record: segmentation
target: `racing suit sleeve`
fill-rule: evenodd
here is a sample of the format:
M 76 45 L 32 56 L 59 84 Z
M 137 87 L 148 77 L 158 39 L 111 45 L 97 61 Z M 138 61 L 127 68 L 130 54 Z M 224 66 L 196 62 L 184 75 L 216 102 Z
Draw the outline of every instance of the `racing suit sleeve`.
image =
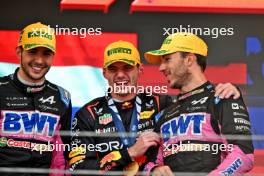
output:
M 160 111 L 171 105 L 172 105 L 173 102 L 175 98 L 173 96 L 165 95 L 160 95 L 159 98 L 159 111 Z
M 54 169 L 63 170 L 66 168 L 66 164 L 64 152 L 66 152 L 62 146 L 61 144 L 67 144 L 67 142 L 69 142 L 70 137 L 66 136 L 60 136 L 59 132 L 57 131 L 54 137 L 54 142 L 55 146 L 59 146 L 53 149 L 52 156 L 51 167 L 49 168 Z M 70 124 L 71 120 L 72 106 L 70 101 L 69 104 L 64 114 L 61 118 L 60 123 L 58 130 L 63 131 L 70 131 Z M 50 176 L 62 176 L 65 174 L 61 173 L 53 173 L 55 174 L 50 174 Z
M 163 166 L 163 157 L 162 153 L 164 148 L 163 149 L 163 144 L 159 145 L 161 146 L 155 147 L 151 147 L 147 153 L 148 163 L 145 165 L 144 170 L 145 171 L 147 176 L 151 175 L 151 173 L 154 169 L 155 167 L 159 166 Z
M 64 115 L 62 117 L 60 121 L 60 123 L 61 127 L 60 127 L 59 131 L 67 132 L 67 133 L 71 131 L 72 115 L 72 106 L 71 101 L 70 101 L 66 111 Z M 71 139 L 71 136 L 69 135 L 64 135 L 60 136 L 61 139 L 64 144 L 69 144 Z M 67 158 L 66 155 L 66 153 L 69 151 L 64 151 L 67 152 L 63 155 L 65 155 L 65 158 Z
M 71 150 L 68 155 L 69 164 L 70 166 L 70 170 L 82 169 L 93 170 L 98 170 L 99 168 L 98 161 L 96 153 L 94 146 L 95 146 L 95 141 L 94 137 L 90 136 L 79 136 L 80 131 L 81 132 L 94 132 L 93 126 L 94 122 L 93 118 L 90 114 L 89 112 L 84 109 L 80 109 L 75 115 L 72 122 L 72 129 L 71 146 Z
M 226 135 L 238 135 L 248 137 L 250 138 L 251 135 L 250 128 L 249 114 L 241 96 L 238 100 L 228 99 L 221 100 L 219 104 L 216 106 L 219 117 L 218 117 L 220 125 L 220 130 L 221 134 Z M 229 145 L 232 144 L 231 150 L 228 150 L 226 156 L 218 167 L 208 175 L 241 175 L 249 171 L 253 168 L 254 157 L 253 156 L 254 149 L 252 144 L 252 140 L 246 139 L 248 140 L 239 140 L 235 138 L 225 140 Z
M 146 153 L 147 159 L 147 163 L 144 168 L 144 172 L 145 171 L 147 176 L 151 175 L 151 173 L 155 167 L 159 166 L 163 166 L 163 153 L 164 147 L 162 141 L 161 144 L 159 146 L 155 147 L 150 147 Z M 154 128 L 154 132 L 159 133 L 160 133 L 159 128 L 160 130 L 160 126 L 158 122 L 160 119 L 164 111 L 162 111 L 155 116 L 156 127 Z
M 63 149 L 62 151 L 61 148 L 55 148 L 52 153 L 52 157 L 51 166 L 50 168 L 52 169 L 61 170 L 63 171 L 65 169 L 66 163 L 63 153 Z M 57 145 L 60 146 L 60 144 L 62 144 L 62 142 L 61 138 L 58 133 L 58 135 L 55 136 L 54 141 L 55 144 L 59 144 Z M 49 174 L 49 176 L 64 176 L 64 174 L 62 173 L 53 173 Z

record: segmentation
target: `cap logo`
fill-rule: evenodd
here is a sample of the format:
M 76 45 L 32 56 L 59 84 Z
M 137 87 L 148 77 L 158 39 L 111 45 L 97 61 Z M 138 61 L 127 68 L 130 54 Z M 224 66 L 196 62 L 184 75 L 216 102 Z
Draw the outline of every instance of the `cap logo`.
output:
M 173 39 L 165 39 L 163 43 L 164 44 L 170 44 L 172 40 Z
M 28 32 L 28 38 L 37 37 L 42 37 L 46 38 L 50 40 L 52 40 L 52 35 L 49 35 L 48 33 L 40 31 L 36 31 L 32 32 Z
M 155 51 L 150 51 L 150 53 L 155 54 L 164 54 L 168 52 L 167 50 L 153 50 Z
M 186 47 L 180 46 L 176 46 L 177 48 L 185 50 L 192 50 L 194 49 Z
M 131 54 L 132 52 L 132 50 L 128 48 L 124 48 L 118 47 L 120 48 L 115 48 L 107 51 L 107 55 L 109 56 L 113 54 L 122 53 Z

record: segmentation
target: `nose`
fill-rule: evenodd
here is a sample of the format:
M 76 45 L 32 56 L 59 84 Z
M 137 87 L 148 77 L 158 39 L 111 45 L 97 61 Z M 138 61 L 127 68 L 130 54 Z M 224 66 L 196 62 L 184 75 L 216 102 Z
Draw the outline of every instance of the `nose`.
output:
M 40 64 L 44 63 L 44 57 L 40 54 L 36 54 L 34 60 L 34 62 Z
M 119 69 L 116 74 L 117 79 L 118 78 L 122 78 L 125 77 L 125 74 L 123 70 L 121 69 Z

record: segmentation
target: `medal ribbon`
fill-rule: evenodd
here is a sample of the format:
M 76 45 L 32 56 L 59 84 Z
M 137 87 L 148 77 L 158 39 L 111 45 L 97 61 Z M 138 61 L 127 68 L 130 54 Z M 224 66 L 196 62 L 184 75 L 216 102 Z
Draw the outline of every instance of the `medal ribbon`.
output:
M 142 102 L 140 98 L 137 96 L 135 101 L 135 105 L 133 109 L 131 122 L 130 125 L 130 130 L 129 132 L 133 134 L 131 135 L 133 136 L 129 137 L 124 133 L 126 132 L 121 118 L 117 108 L 116 107 L 112 98 L 109 98 L 108 101 L 108 105 L 110 109 L 111 115 L 112 115 L 115 126 L 116 127 L 123 144 L 127 147 L 128 147 L 132 146 L 135 142 L 138 128 L 137 128 L 140 117 L 141 107 Z

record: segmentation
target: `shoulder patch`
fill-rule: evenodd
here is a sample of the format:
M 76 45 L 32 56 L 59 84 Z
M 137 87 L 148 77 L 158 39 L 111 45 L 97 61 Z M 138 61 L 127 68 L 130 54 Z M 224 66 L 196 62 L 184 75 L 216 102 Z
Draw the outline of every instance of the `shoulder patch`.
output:
M 63 88 L 59 86 L 57 86 L 60 93 L 60 95 L 61 99 L 68 108 L 70 102 L 70 98 L 71 100 L 70 93 L 68 91 Z
M 215 97 L 214 99 L 214 103 L 217 105 L 221 100 L 219 97 Z
M 96 115 L 101 115 L 103 109 L 101 108 L 97 110 L 96 106 L 99 104 L 99 101 L 94 102 L 96 103 L 91 103 L 91 102 L 86 105 L 86 108 L 91 115 L 92 115 L 92 116 L 94 120 Z
M 9 75 L 8 77 L 6 76 L 4 77 L 0 77 L 0 86 L 5 85 L 9 83 L 9 78 L 8 80 Z
M 161 111 L 157 114 L 155 116 L 155 122 L 157 123 L 161 117 L 164 113 L 164 110 Z

